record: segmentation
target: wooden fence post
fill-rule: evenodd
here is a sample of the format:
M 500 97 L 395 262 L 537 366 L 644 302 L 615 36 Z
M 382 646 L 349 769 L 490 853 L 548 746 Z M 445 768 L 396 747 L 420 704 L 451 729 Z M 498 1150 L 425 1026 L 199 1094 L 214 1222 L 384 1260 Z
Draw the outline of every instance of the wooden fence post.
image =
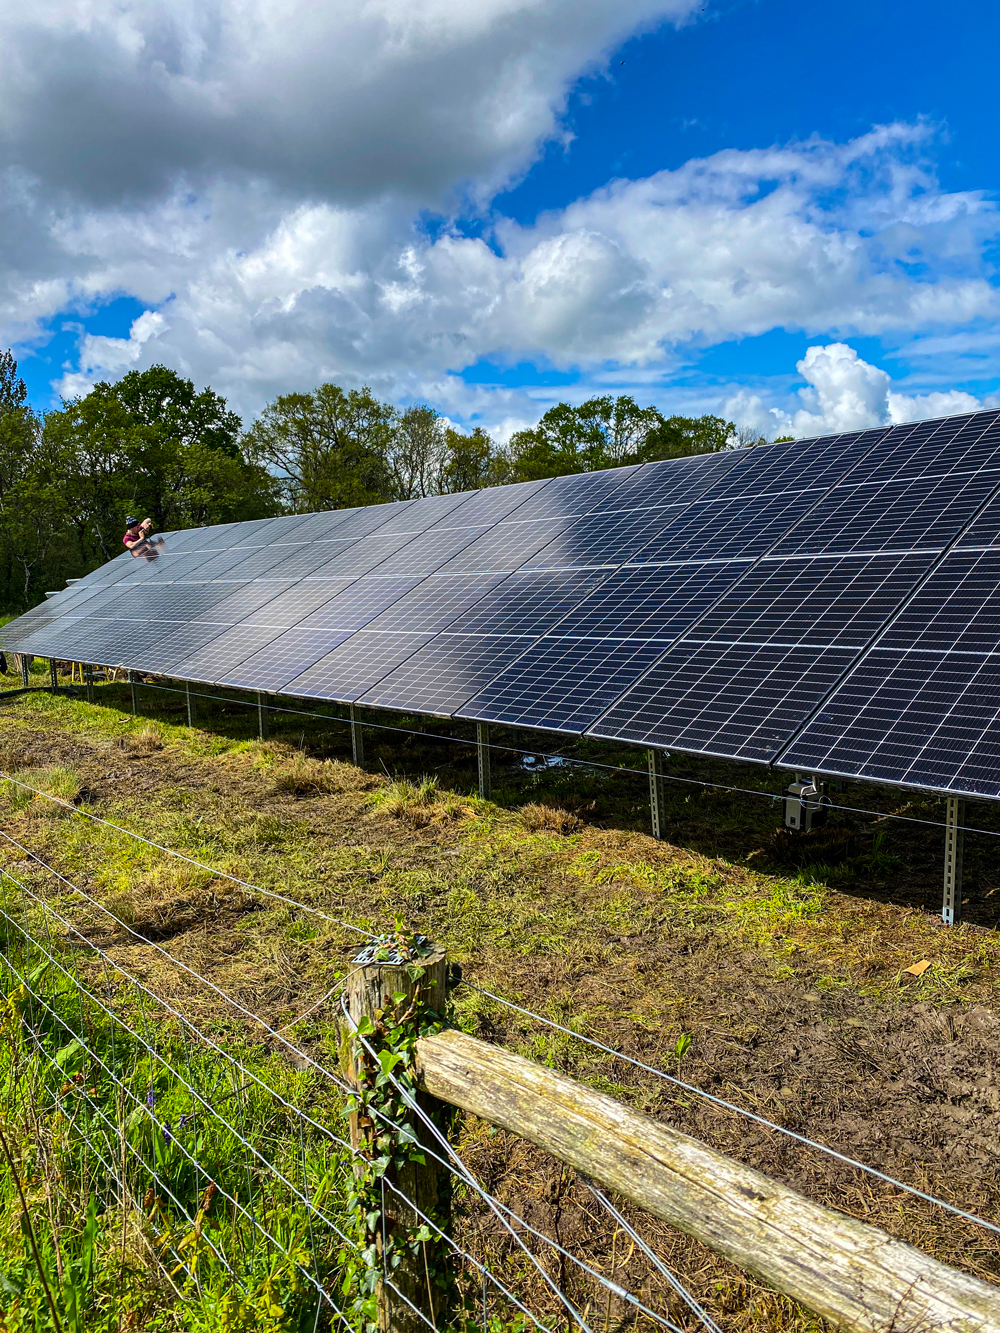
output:
M 345 1063 L 349 1079 L 364 1093 L 371 1063 L 359 1039 L 351 1034 L 364 1017 L 378 1026 L 381 1012 L 404 1013 L 416 998 L 438 1013 L 444 1010 L 447 981 L 447 959 L 443 950 L 433 945 L 423 955 L 406 959 L 390 944 L 381 950 L 377 944 L 364 947 L 355 960 L 344 986 L 344 1002 L 349 1017 Z M 450 1312 L 441 1308 L 445 1299 L 444 1290 L 430 1280 L 435 1264 L 429 1264 L 427 1247 L 423 1242 L 415 1255 L 403 1247 L 401 1261 L 390 1273 L 391 1280 L 416 1310 L 382 1282 L 378 1290 L 378 1323 L 381 1333 L 424 1333 L 427 1327 L 444 1328 L 449 1323 Z M 385 1178 L 446 1232 L 451 1228 L 446 1204 L 450 1197 L 448 1173 L 427 1153 L 424 1164 L 408 1162 L 396 1172 L 388 1172 Z M 384 1191 L 384 1212 L 372 1238 L 381 1256 L 383 1240 L 414 1233 L 423 1221 L 407 1203 L 387 1187 Z M 350 1118 L 351 1147 L 367 1156 L 368 1135 L 377 1135 L 383 1128 L 375 1118 L 354 1112 Z M 421 1145 L 441 1157 L 444 1151 L 422 1122 L 414 1118 L 410 1125 Z M 424 1091 L 416 1094 L 419 1106 L 430 1115 L 442 1104 Z M 391 961 L 375 961 L 373 954 L 386 954 Z M 392 998 L 395 993 L 407 997 L 396 1006 Z M 377 1048 L 377 1036 L 365 1038 Z

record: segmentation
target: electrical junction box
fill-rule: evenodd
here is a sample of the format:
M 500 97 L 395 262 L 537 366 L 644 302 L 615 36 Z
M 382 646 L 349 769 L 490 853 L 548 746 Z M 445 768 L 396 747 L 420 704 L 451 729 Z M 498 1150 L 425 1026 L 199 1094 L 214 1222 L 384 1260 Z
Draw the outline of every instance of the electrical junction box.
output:
M 824 823 L 831 803 L 827 784 L 814 778 L 796 774 L 795 779 L 784 791 L 784 827 L 794 830 L 808 832 Z

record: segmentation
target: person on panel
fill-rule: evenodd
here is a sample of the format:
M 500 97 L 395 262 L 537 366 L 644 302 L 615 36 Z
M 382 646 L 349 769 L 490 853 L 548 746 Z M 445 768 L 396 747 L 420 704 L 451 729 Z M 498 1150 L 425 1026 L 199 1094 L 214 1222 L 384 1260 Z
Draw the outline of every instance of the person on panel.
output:
M 124 546 L 134 557 L 157 558 L 156 544 L 148 539 L 152 526 L 152 521 L 147 517 L 141 521 L 134 517 L 130 516 L 126 520 L 127 527 L 123 540 Z

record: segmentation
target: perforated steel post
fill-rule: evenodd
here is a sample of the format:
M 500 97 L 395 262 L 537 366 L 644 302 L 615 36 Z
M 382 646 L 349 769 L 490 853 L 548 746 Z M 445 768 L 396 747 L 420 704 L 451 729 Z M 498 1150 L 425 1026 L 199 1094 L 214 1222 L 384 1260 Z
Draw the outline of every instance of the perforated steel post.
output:
M 131 668 L 128 672 L 128 679 L 130 686 L 132 709 L 134 715 L 137 715 L 139 711 L 139 698 L 138 681 L 136 673 Z
M 353 761 L 356 766 L 361 767 L 364 763 L 364 739 L 362 726 L 356 719 L 355 708 L 353 704 L 349 708 Z
M 49 658 L 50 682 L 50 686 L 53 691 L 58 690 L 58 683 L 57 660 Z
M 187 713 L 187 725 L 192 728 L 195 724 L 196 705 L 190 689 L 190 683 L 185 681 L 185 693 Z
M 29 663 L 30 659 L 28 655 L 24 654 L 19 654 L 19 659 L 22 684 L 22 688 L 28 689 L 30 685 L 29 672 Z
M 264 741 L 268 738 L 269 730 L 269 719 L 266 704 L 266 694 L 259 690 L 256 695 L 257 701 L 258 731 L 258 736 L 260 741 Z
M 656 749 L 648 749 L 648 758 L 652 836 L 657 839 L 664 839 L 666 835 L 665 786 L 663 775 L 664 752 Z
M 95 701 L 93 665 L 89 664 L 83 664 L 83 669 L 86 699 L 88 703 L 93 704 Z
M 489 739 L 489 726 L 485 723 L 476 723 L 479 798 L 486 800 L 490 799 L 492 790 Z
M 955 925 L 961 920 L 965 803 L 961 798 L 951 797 L 947 799 L 945 834 L 944 882 L 942 918 L 946 925 Z

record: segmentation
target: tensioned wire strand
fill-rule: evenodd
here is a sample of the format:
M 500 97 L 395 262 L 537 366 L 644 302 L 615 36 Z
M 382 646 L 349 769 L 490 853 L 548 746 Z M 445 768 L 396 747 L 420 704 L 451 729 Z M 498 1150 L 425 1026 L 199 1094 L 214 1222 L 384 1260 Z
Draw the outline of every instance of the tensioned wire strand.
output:
M 825 1145 L 758 1115 L 631 1057 L 595 1039 L 585 1036 L 464 979 L 462 984 L 500 1004 L 635 1066 L 720 1107 L 782 1134 L 909 1193 L 999 1234 L 1000 1226 L 918 1189 Z M 0 836 L 25 853 L 81 897 L 107 915 L 136 938 L 149 945 L 211 989 L 245 1016 L 265 1029 L 270 1035 L 329 1079 L 348 1096 L 352 1091 L 328 1069 L 311 1058 L 281 1035 L 281 1029 L 274 1029 L 261 1016 L 246 1008 L 216 985 L 156 943 L 147 939 L 18 841 L 0 829 Z M 0 866 L 0 870 L 17 884 L 21 882 Z M 199 1037 L 206 1038 L 193 1028 Z
M 479 742 L 475 739 L 415 730 L 367 720 L 362 721 L 303 709 L 285 708 L 243 699 L 175 689 L 171 687 L 143 682 L 144 688 L 253 709 L 263 707 L 266 711 L 334 722 L 348 726 L 356 726 L 473 747 L 482 744 L 486 749 L 522 755 L 554 759 L 562 763 L 616 773 L 625 773 L 649 778 L 649 769 L 609 764 L 536 749 L 526 749 L 494 742 Z M 966 825 L 948 825 L 943 822 L 831 802 L 826 808 L 873 817 L 877 821 L 887 819 L 941 829 L 955 828 L 965 832 L 1000 837 L 1000 832 Z M 656 775 L 664 781 L 705 789 L 751 795 L 777 802 L 785 800 L 783 794 L 729 784 L 725 782 L 711 782 L 665 773 Z M 947 793 L 914 789 L 914 794 L 936 799 L 947 799 Z M 488 723 L 492 725 L 514 726 L 512 724 Z M 959 799 L 978 799 L 962 795 Z M 690 757 L 712 757 L 694 755 Z
M 900 1189 L 913 1196 L 1000 1235 L 1000 1226 L 910 1185 L 808 1137 L 759 1115 L 632 1057 L 607 1045 L 516 1004 L 463 978 L 461 984 L 497 1003 L 638 1068 L 720 1108 L 750 1120 Z
M 351 1145 L 315 1120 L 302 1110 L 294 1107 L 233 1057 L 226 1052 L 182 1014 L 154 991 L 150 990 L 131 973 L 114 960 L 71 922 L 66 919 L 7 870 L 0 866 L 0 873 L 17 885 L 25 895 L 29 897 L 79 937 L 115 971 L 124 977 L 189 1029 L 196 1038 L 204 1042 L 228 1061 L 242 1074 L 259 1085 L 282 1105 L 349 1153 L 355 1155 Z M 0 830 L 0 835 L 13 845 L 17 847 L 51 873 L 66 886 L 103 912 L 137 939 L 155 948 L 168 959 L 184 969 L 197 979 L 202 981 L 220 996 L 246 1016 L 255 1020 L 272 1036 L 283 1042 L 289 1050 L 304 1060 L 316 1070 L 324 1075 L 347 1096 L 354 1096 L 354 1090 L 338 1079 L 330 1071 L 280 1036 L 281 1029 L 275 1030 L 262 1019 L 230 997 L 218 987 L 169 953 L 156 943 L 141 935 L 62 875 L 30 850 Z M 503 1208 L 520 1224 L 537 1236 L 551 1244 L 557 1244 L 532 1228 L 525 1221 L 497 1201 L 499 1207 Z M 221 1117 L 216 1117 L 258 1157 L 260 1156 L 251 1146 L 247 1145 L 242 1136 Z M 488 1270 L 483 1270 L 505 1294 L 509 1294 L 503 1286 Z M 131 1029 L 124 1025 L 151 1053 L 153 1048 Z M 202 1100 L 195 1090 L 190 1088 L 183 1078 L 177 1073 L 178 1080 L 195 1096 Z M 46 954 L 66 975 L 70 975 L 52 955 Z M 635 1304 L 636 1299 L 631 1293 L 624 1293 L 624 1298 Z M 573 1262 L 586 1268 L 579 1260 L 563 1251 Z M 115 1017 L 98 1001 L 94 1001 L 110 1016 Z M 314 1210 L 322 1220 L 328 1221 L 318 1210 Z M 286 1181 L 285 1183 L 297 1194 L 296 1188 Z M 157 1056 L 165 1066 L 172 1069 L 161 1057 Z M 643 1310 L 656 1318 L 655 1313 Z M 74 980 L 74 984 L 80 989 L 79 983 Z M 438 1158 L 442 1165 L 448 1165 Z M 596 1277 L 600 1280 L 600 1275 L 592 1274 Z M 587 1272 L 593 1272 L 588 1267 Z

